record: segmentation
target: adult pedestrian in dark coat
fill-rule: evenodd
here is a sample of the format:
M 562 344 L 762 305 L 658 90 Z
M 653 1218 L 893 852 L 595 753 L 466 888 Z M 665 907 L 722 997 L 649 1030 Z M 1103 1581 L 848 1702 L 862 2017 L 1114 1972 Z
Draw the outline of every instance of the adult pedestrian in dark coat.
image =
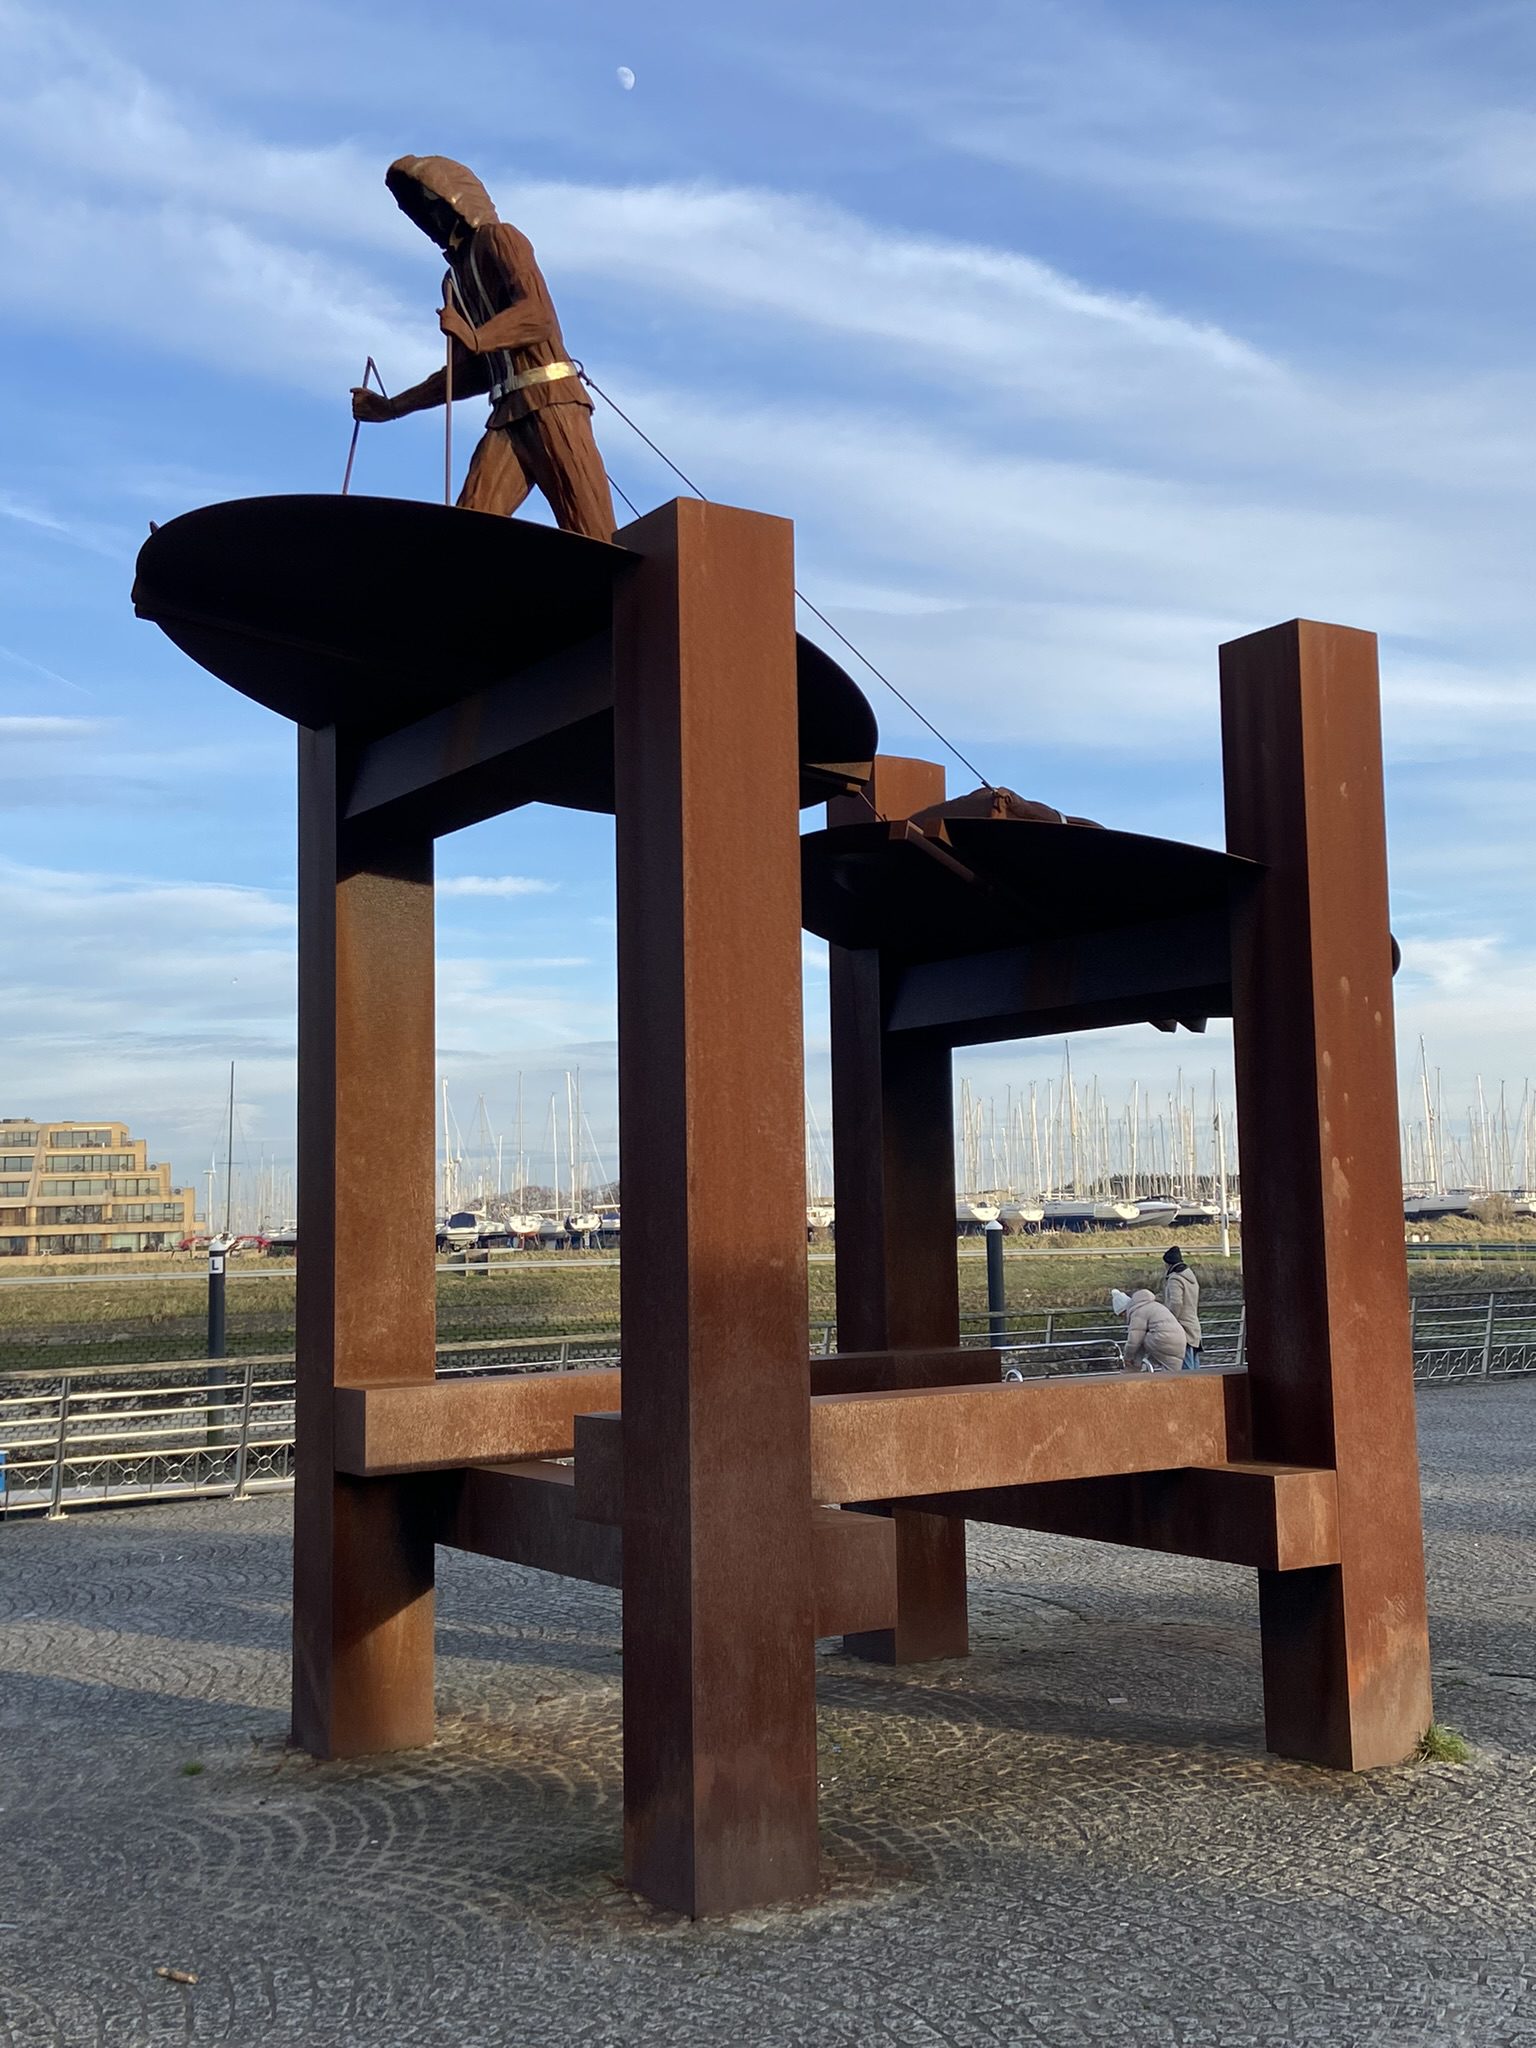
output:
M 1174 1314 L 1185 1334 L 1186 1348 L 1183 1364 L 1185 1370 L 1197 1369 L 1201 1363 L 1202 1329 L 1199 1314 L 1199 1285 L 1197 1277 L 1184 1261 L 1179 1247 L 1172 1247 L 1163 1255 L 1166 1272 L 1163 1294 L 1164 1305 Z

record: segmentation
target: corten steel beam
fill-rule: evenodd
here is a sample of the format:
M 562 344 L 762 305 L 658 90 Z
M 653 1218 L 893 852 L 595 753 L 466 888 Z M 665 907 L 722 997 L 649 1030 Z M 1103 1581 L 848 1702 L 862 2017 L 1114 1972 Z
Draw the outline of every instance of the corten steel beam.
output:
M 886 1029 L 889 992 L 880 952 L 829 947 L 831 1061 L 839 1346 L 843 1353 L 958 1346 L 959 1316 L 955 1234 L 952 1058 L 947 1044 L 893 1041 Z M 969 1648 L 964 1521 L 892 1508 L 897 1531 L 898 1607 L 895 1628 L 852 1636 L 845 1646 L 852 1654 L 876 1661 L 902 1663 L 965 1655 Z M 866 798 L 839 798 L 828 805 L 829 826 L 866 821 L 873 811 L 893 822 L 943 800 L 946 782 L 942 765 L 915 758 L 877 756 Z
M 817 1502 L 842 1504 L 953 1496 L 943 1515 L 965 1514 L 958 1502 L 979 1490 L 1247 1460 L 1246 1376 L 1238 1370 L 1187 1374 L 1109 1373 L 1026 1382 L 812 1397 L 810 1404 L 810 1493 Z M 632 1451 L 618 1415 L 593 1411 L 576 1418 L 575 1512 L 593 1521 L 614 1522 L 627 1516 Z
M 581 1413 L 615 1409 L 621 1398 L 621 1374 L 616 1367 L 529 1374 L 338 1387 L 335 1396 L 335 1469 L 361 1477 L 439 1470 L 486 1462 L 506 1463 L 567 1455 L 574 1447 L 574 1418 Z M 818 1356 L 810 1361 L 810 1384 L 815 1393 L 875 1391 L 888 1388 L 996 1383 L 1001 1353 L 979 1348 Z
M 579 1518 L 574 1513 L 574 1471 L 569 1465 L 523 1461 L 473 1467 L 445 1476 L 437 1540 L 445 1545 L 610 1587 L 622 1585 L 622 1541 L 619 1529 Z
M 620 1122 L 625 1184 L 623 1435 L 631 1481 L 624 1502 L 624 1774 L 626 1874 L 630 1885 L 658 1903 L 699 1916 L 810 1893 L 818 1875 L 809 1446 L 796 683 L 791 526 L 775 518 L 701 502 L 673 501 L 623 530 L 619 539 L 640 561 L 617 592 L 614 619 Z
M 811 1405 L 812 1496 L 821 1502 L 880 1500 L 1127 1472 L 1162 1470 L 1193 1463 L 1225 1463 L 1232 1452 L 1228 1416 L 1242 1405 L 1242 1373 L 1168 1374 L 1134 1373 L 1052 1378 L 1033 1382 L 819 1397 Z
M 294 1535 L 293 1730 L 295 1742 L 319 1757 L 357 1755 L 425 1744 L 433 1733 L 433 1549 L 430 1517 L 419 1481 L 356 1478 L 335 1470 L 335 1389 L 381 1379 L 430 1381 L 435 1370 L 433 885 L 431 841 L 417 837 L 390 843 L 341 823 L 338 796 L 344 750 L 334 728 L 300 731 L 298 1215 L 304 1251 L 297 1280 L 297 1432 Z
M 1136 923 L 1121 930 L 1097 931 L 947 959 L 912 962 L 891 973 L 887 993 L 887 1030 L 896 1037 L 929 1033 L 950 1047 L 1181 1017 L 1204 1018 L 1229 1014 L 1231 1005 L 1227 922 L 1207 911 Z
M 443 1481 L 447 1490 L 437 1540 L 451 1546 L 616 1588 L 622 1585 L 622 1534 L 617 1525 L 593 1522 L 576 1515 L 572 1468 L 568 1465 L 524 1462 L 468 1469 Z M 801 1511 L 809 1514 L 816 1637 L 839 1636 L 849 1629 L 888 1625 L 895 1612 L 895 1545 L 890 1522 L 813 1505 Z
M 1346 1769 L 1395 1763 L 1409 1755 L 1432 1716 L 1401 1199 L 1378 684 L 1374 635 L 1297 620 L 1222 647 L 1222 722 L 1228 846 L 1268 870 L 1234 921 L 1235 1056 L 1244 1202 L 1244 1269 L 1254 1452 L 1259 1458 L 1337 1468 L 1340 1563 L 1301 1574 L 1260 1573 L 1267 1738 L 1271 1750 Z
M 359 748 L 344 803 L 349 820 L 390 811 L 393 829 L 416 829 L 440 836 L 542 797 L 597 745 L 607 744 L 612 701 L 612 663 L 609 637 L 606 631 L 395 730 L 373 738 Z
M 1308 1468 L 1236 1463 L 1057 1482 L 939 1497 L 932 1505 L 941 1512 L 962 1513 L 972 1520 L 1284 1572 L 1338 1563 L 1337 1495 L 1334 1472 Z
M 573 1447 L 573 1419 L 578 1413 L 611 1408 L 620 1400 L 620 1371 L 606 1369 L 342 1388 L 336 1389 L 336 1469 L 360 1476 L 435 1470 L 482 1462 L 507 1462 L 569 1454 Z
M 812 1395 L 877 1391 L 896 1388 L 994 1384 L 1000 1380 L 1003 1353 L 991 1347 L 945 1348 L 839 1353 L 816 1356 L 811 1359 L 810 1380 Z

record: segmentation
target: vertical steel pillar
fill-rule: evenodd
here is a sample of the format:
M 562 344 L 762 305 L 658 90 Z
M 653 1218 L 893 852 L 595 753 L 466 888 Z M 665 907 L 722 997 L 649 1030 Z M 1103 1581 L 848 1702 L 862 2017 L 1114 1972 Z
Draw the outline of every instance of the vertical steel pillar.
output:
M 427 1743 L 433 1732 L 433 1545 L 419 1480 L 349 1478 L 333 1470 L 334 1387 L 432 1379 L 435 1368 L 434 1213 L 435 1156 L 433 897 L 431 838 L 391 844 L 344 821 L 345 745 L 328 729 L 300 732 L 298 1228 L 293 1727 L 295 1741 L 319 1757 L 365 1754 Z
M 1259 1577 L 1267 1734 L 1271 1750 L 1350 1770 L 1398 1762 L 1410 1754 L 1432 1715 L 1402 1216 L 1378 686 L 1374 635 L 1295 620 L 1226 645 L 1220 652 L 1228 849 L 1265 865 L 1254 896 L 1234 917 L 1233 962 L 1236 1067 L 1243 1174 L 1246 1343 L 1257 1459 L 1337 1467 L 1341 1565 Z
M 791 526 L 779 519 L 710 504 L 675 500 L 618 535 L 641 559 L 617 593 L 614 626 L 621 1151 L 624 1175 L 623 1623 L 625 1864 L 629 1884 L 658 1903 L 699 1916 L 810 1893 L 818 1874 L 798 828 L 798 742 Z
M 947 1045 L 887 1038 L 878 953 L 829 948 L 838 1325 L 839 1348 L 847 1351 L 947 1347 L 960 1342 L 956 1251 L 952 1055 Z M 895 1628 L 845 1637 L 849 1652 L 875 1661 L 903 1663 L 966 1655 L 969 1648 L 964 1520 L 896 1508 L 898 1618 Z M 883 818 L 901 819 L 944 799 L 943 766 L 919 759 L 878 757 L 868 799 L 839 799 L 827 807 L 830 824 L 869 822 L 873 807 Z

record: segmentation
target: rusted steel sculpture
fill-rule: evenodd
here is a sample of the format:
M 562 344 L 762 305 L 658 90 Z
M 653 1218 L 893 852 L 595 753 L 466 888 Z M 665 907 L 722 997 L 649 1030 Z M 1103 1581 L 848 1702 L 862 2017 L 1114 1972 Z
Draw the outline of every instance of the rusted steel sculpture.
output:
M 362 386 L 351 393 L 355 419 L 382 422 L 443 405 L 458 397 L 486 394 L 492 403 L 487 428 L 471 459 L 458 502 L 462 508 L 503 515 L 515 512 L 534 487 L 542 491 L 562 529 L 607 541 L 616 525 L 608 482 L 592 432 L 592 399 L 566 349 L 554 304 L 528 238 L 499 217 L 483 185 L 467 167 L 440 156 L 405 156 L 391 165 L 385 181 L 403 211 L 448 257 L 439 325 L 449 340 L 449 361 L 431 377 L 389 399 Z
M 905 1662 L 966 1652 L 965 1522 L 1065 1532 L 1253 1566 L 1259 1577 L 1267 1740 L 1276 1751 L 1350 1769 L 1405 1758 L 1431 1717 L 1400 1217 L 1376 672 L 1369 635 L 1293 622 L 1222 650 L 1229 854 L 1142 838 L 993 797 L 947 804 L 935 764 L 876 757 L 870 710 L 837 665 L 796 639 L 790 528 L 756 513 L 678 501 L 625 528 L 615 544 L 391 500 L 288 498 L 206 508 L 162 527 L 141 552 L 136 606 L 209 669 L 300 727 L 300 1272 L 293 1716 L 295 1740 L 322 1757 L 421 1745 L 432 1733 L 434 1543 L 623 1587 L 625 1868 L 631 1885 L 670 1908 L 712 1914 L 809 1893 L 818 1875 L 813 1642 L 840 1635 L 855 1654 Z M 534 799 L 617 811 L 624 1370 L 445 1380 L 434 1374 L 433 838 Z M 1120 1022 L 1234 1016 L 1245 1179 L 1248 1370 L 999 1382 L 997 1353 L 959 1348 L 949 1070 L 953 1046 Z M 807 1357 L 799 950 L 802 922 L 831 942 L 840 1354 Z M 827 828 L 798 837 L 797 807 L 827 799 Z

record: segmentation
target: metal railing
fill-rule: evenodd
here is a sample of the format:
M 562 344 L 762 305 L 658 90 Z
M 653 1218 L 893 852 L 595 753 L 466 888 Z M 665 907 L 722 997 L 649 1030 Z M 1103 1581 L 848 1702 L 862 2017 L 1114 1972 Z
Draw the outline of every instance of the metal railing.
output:
M 213 1496 L 243 1498 L 292 1485 L 294 1436 L 294 1359 L 286 1351 L 235 1358 L 0 1372 L 0 1515 L 59 1514 L 87 1506 Z M 1420 1385 L 1536 1374 L 1536 1292 L 1414 1302 L 1414 1376 Z M 997 1342 L 1008 1369 L 1030 1378 L 1119 1369 L 1125 1325 L 1095 1309 L 1041 1309 L 1009 1313 L 1007 1332 Z M 548 1337 L 498 1337 L 439 1345 L 440 1376 L 495 1376 L 620 1363 L 619 1334 L 613 1329 Z M 1247 1323 L 1241 1302 L 1212 1302 L 1202 1316 L 1207 1367 L 1244 1364 Z M 987 1347 L 994 1342 L 985 1313 L 964 1316 L 963 1346 Z M 835 1324 L 812 1325 L 813 1349 L 824 1355 L 835 1349 Z

